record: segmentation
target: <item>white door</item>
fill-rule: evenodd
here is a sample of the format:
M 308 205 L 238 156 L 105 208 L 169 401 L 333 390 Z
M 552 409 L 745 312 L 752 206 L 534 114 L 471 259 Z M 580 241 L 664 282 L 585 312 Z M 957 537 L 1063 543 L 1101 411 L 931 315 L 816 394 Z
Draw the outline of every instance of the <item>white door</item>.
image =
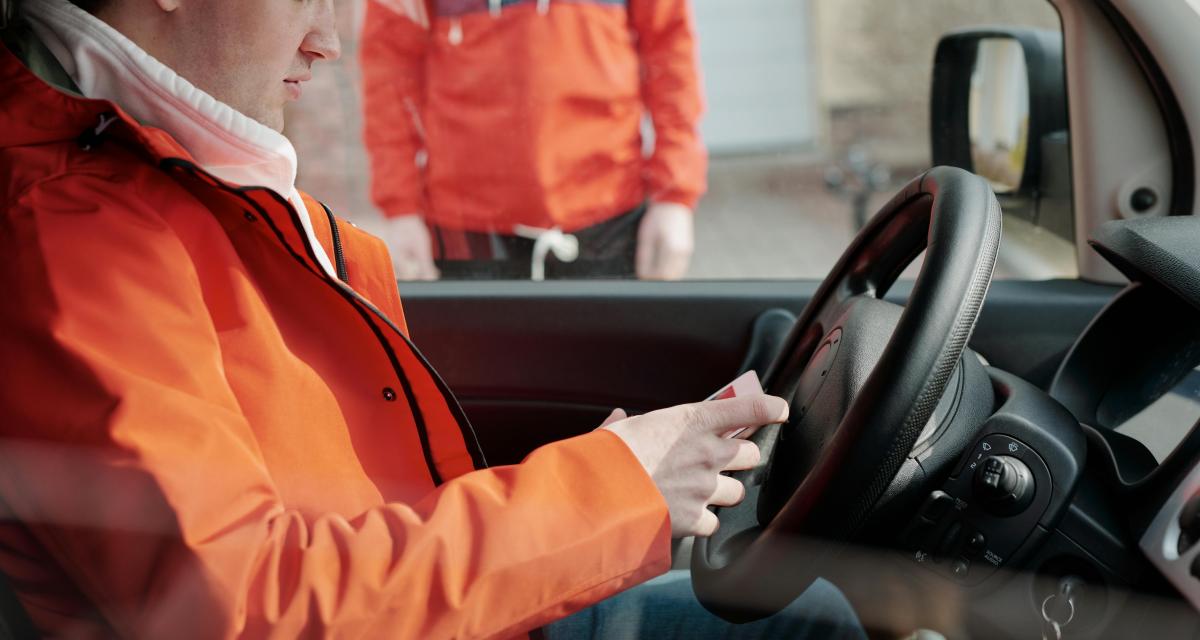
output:
M 701 128 L 706 142 L 712 153 L 737 153 L 801 147 L 813 144 L 816 136 L 816 105 L 810 39 L 809 0 L 693 0 L 707 109 Z

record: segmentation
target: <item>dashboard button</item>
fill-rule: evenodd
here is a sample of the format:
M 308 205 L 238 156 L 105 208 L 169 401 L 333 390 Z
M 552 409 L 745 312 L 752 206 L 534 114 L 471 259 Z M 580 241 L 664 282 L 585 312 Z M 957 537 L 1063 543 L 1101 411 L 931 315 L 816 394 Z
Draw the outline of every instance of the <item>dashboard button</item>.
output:
M 998 516 L 1010 516 L 1021 512 L 1032 502 L 1035 490 L 1032 472 L 1024 462 L 1011 456 L 1003 455 L 996 455 L 985 458 L 977 469 L 974 476 L 973 490 L 976 497 L 980 499 L 988 511 Z
M 954 553 L 962 539 L 963 532 L 963 528 L 960 522 L 953 522 L 944 534 L 937 548 L 937 555 L 941 557 L 947 557 Z
M 945 492 L 938 490 L 934 490 L 928 497 L 922 506 L 920 512 L 921 516 L 931 521 L 936 522 L 942 518 L 954 505 L 954 498 Z

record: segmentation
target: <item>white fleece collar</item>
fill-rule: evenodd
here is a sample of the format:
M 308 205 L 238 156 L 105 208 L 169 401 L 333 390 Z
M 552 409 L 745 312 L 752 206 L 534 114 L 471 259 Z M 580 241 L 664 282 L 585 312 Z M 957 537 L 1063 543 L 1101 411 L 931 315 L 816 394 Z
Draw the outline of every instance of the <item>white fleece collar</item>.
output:
M 22 10 L 37 36 L 44 43 L 86 97 L 114 101 L 141 123 L 165 130 L 190 153 L 198 165 L 219 178 L 238 185 L 267 187 L 288 199 L 298 213 L 311 247 L 325 271 L 336 278 L 335 270 L 314 233 L 309 213 L 296 187 L 297 159 L 294 147 L 286 137 L 211 96 L 151 56 L 111 26 L 65 0 L 26 0 Z

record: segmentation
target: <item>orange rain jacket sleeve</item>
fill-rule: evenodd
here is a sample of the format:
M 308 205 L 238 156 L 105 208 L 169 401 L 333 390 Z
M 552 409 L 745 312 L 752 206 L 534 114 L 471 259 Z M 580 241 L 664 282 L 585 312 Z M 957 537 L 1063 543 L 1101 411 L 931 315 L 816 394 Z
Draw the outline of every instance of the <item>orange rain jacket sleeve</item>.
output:
M 425 183 L 420 158 L 426 151 L 421 115 L 424 104 L 424 79 L 429 38 L 428 27 L 419 25 L 414 19 L 427 14 L 423 0 L 410 0 L 412 18 L 373 0 L 367 0 L 361 51 L 365 116 L 364 134 L 372 165 L 371 195 L 375 203 L 385 215 L 395 216 L 428 212 L 428 205 L 424 190 Z
M 694 209 L 706 187 L 707 153 L 697 129 L 703 108 L 695 38 L 695 25 L 690 0 L 629 0 L 631 24 L 636 35 L 641 69 L 641 95 L 653 121 L 655 137 L 654 152 L 644 168 L 647 196 L 651 201 L 680 203 Z
M 517 635 L 666 570 L 670 533 L 665 505 L 631 453 L 615 435 L 600 431 L 543 447 L 520 465 L 471 472 L 431 489 L 411 504 L 382 503 L 353 514 L 293 506 L 281 488 L 296 496 L 306 480 L 269 471 L 287 446 L 308 446 L 315 460 L 337 440 L 292 444 L 267 440 L 255 432 L 244 409 L 279 389 L 232 388 L 224 373 L 215 316 L 240 310 L 217 283 L 235 271 L 195 259 L 199 250 L 222 255 L 228 246 L 208 211 L 152 167 L 130 173 L 102 164 L 98 169 L 41 179 L 6 201 L 0 247 L 5 263 L 0 282 L 7 298 L 0 314 L 0 352 L 6 371 L 0 395 L 4 415 L 0 448 L 0 494 L 12 518 L 3 528 L 8 547 L 31 549 L 31 573 L 59 572 L 51 587 L 25 582 L 20 563 L 6 563 L 21 598 L 43 624 L 56 604 L 76 598 L 92 605 L 118 636 L 152 638 L 295 637 L 486 638 Z M 263 244 L 262 251 L 281 255 L 278 268 L 287 271 L 291 256 Z M 396 451 L 398 464 L 411 462 L 414 454 Z M 363 472 L 350 464 L 347 477 Z M 10 176 L 20 168 L 0 166 Z

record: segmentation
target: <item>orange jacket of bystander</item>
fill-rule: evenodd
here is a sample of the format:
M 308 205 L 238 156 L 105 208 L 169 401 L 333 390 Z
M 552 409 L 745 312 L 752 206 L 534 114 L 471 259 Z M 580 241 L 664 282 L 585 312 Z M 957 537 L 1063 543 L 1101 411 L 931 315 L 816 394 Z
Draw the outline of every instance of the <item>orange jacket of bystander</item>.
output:
M 446 229 L 511 234 L 514 225 L 575 231 L 627 212 L 645 200 L 681 203 L 693 209 L 705 189 L 707 156 L 698 131 L 702 102 L 690 0 L 368 0 L 361 45 L 367 147 L 371 157 L 373 198 L 386 216 L 422 213 L 429 222 Z M 647 112 L 654 126 L 653 153 L 644 158 L 641 125 Z

